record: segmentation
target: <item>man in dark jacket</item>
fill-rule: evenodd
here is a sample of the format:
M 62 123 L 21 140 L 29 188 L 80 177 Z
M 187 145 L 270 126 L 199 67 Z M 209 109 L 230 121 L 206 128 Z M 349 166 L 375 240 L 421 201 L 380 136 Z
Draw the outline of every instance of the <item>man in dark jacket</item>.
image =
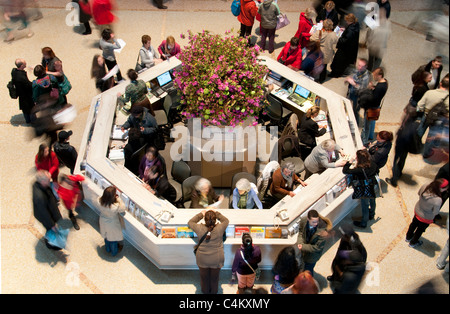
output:
M 314 277 L 314 267 L 322 255 L 329 232 L 332 228 L 332 222 L 327 218 L 319 215 L 316 210 L 313 209 L 308 211 L 307 216 L 302 218 L 299 224 L 298 247 L 302 255 L 302 261 L 304 264 L 304 270 L 309 270 Z
M 70 173 L 73 174 L 78 154 L 76 150 L 73 146 L 69 144 L 70 136 L 74 133 L 71 131 L 67 131 L 61 130 L 58 135 L 58 142 L 55 143 L 53 148 L 59 160 L 66 166 L 70 169 Z
M 55 229 L 57 223 L 62 217 L 58 207 L 57 201 L 50 185 L 50 179 L 51 177 L 49 172 L 44 170 L 39 170 L 36 174 L 36 182 L 33 184 L 32 189 L 33 209 L 34 217 L 44 226 L 47 231 L 51 229 Z M 46 242 L 46 245 L 50 248 L 58 249 L 53 247 Z
M 16 88 L 19 101 L 19 106 L 20 110 L 22 110 L 26 123 L 30 125 L 32 118 L 32 110 L 35 104 L 32 98 L 32 82 L 28 78 L 25 69 L 27 65 L 26 61 L 23 59 L 16 59 L 15 63 L 16 67 L 12 69 L 11 73 L 12 81 Z
M 130 115 L 127 120 L 122 126 L 122 131 L 127 130 L 132 127 L 140 129 L 142 135 L 146 142 L 153 146 L 153 142 L 156 135 L 158 131 L 158 125 L 156 120 L 150 113 L 147 108 L 140 106 L 132 106 Z

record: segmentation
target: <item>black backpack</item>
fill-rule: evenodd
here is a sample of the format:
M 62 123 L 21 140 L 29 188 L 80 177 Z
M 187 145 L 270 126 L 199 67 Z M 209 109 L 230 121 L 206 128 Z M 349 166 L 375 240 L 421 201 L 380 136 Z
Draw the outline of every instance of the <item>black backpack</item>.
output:
M 14 85 L 13 81 L 9 81 L 7 85 L 8 91 L 9 89 L 9 94 L 12 99 L 16 99 L 18 98 L 16 86 Z
M 444 98 L 429 111 L 426 118 L 426 125 L 434 125 L 435 123 L 439 118 L 440 117 L 445 115 L 449 113 L 445 105 L 445 100 L 450 96 L 448 95 Z

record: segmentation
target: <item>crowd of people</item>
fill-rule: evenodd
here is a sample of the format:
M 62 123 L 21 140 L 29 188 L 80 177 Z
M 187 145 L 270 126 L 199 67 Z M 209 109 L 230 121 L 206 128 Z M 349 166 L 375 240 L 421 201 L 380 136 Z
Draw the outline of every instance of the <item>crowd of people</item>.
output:
M 438 56 L 410 75 L 413 85 L 411 96 L 396 134 L 383 130 L 375 134 L 375 125 L 388 90 L 386 71 L 381 65 L 390 35 L 389 15 L 390 11 L 389 1 L 380 0 L 380 27 L 367 30 L 368 59 L 358 57 L 361 23 L 355 13 L 345 13 L 332 1 L 324 1 L 315 8 L 309 8 L 300 13 L 298 30 L 276 58 L 279 62 L 296 71 L 302 71 L 321 84 L 327 79 L 346 75 L 345 82 L 348 86 L 347 96 L 352 103 L 357 126 L 362 128 L 361 137 L 363 145 L 351 159 L 332 138 L 316 145 L 316 138 L 326 133 L 314 120 L 320 109 L 313 106 L 302 119 L 298 129 L 298 141 L 304 144 L 300 157 L 304 160 L 306 173 L 303 181 L 295 172 L 293 163 L 283 163 L 273 174 L 269 191 L 278 200 L 288 195 L 293 198 L 296 184 L 307 186 L 305 180 L 314 173 L 320 173 L 329 168 L 342 167 L 342 171 L 354 181 L 371 181 L 373 189 L 381 168 L 385 166 L 395 137 L 395 153 L 391 177 L 384 180 L 397 188 L 408 153 L 423 154 L 425 162 L 437 164 L 447 161 L 433 180 L 418 190 L 419 198 L 414 210 L 414 216 L 406 235 L 406 240 L 411 248 L 420 247 L 422 234 L 435 219 L 448 196 L 448 110 L 449 74 L 443 75 L 442 57 Z M 11 74 L 25 121 L 34 127 L 36 136 L 47 135 L 49 141 L 40 145 L 35 158 L 36 181 L 33 185 L 33 205 L 35 218 L 48 230 L 58 231 L 57 223 L 62 217 L 58 207 L 61 200 L 75 229 L 80 230 L 75 215 L 83 197 L 80 183 L 85 178 L 74 171 L 78 153 L 69 141 L 73 131 L 66 131 L 63 124 L 56 124 L 51 117 L 69 107 L 68 95 L 72 85 L 63 70 L 62 62 L 50 47 L 43 47 L 42 62 L 33 68 L 34 80 L 27 79 L 27 60 L 17 59 Z M 138 79 L 138 73 L 180 53 L 181 48 L 170 35 L 155 50 L 148 35 L 143 35 L 136 68 L 126 71 L 130 82 L 123 95 L 118 95 L 121 102 L 131 102 L 130 114 L 122 129 L 129 129 L 129 141 L 125 151 L 125 165 L 143 181 L 148 191 L 171 202 L 176 202 L 176 191 L 168 181 L 165 161 L 154 145 L 154 136 L 157 131 L 157 124 L 152 107 L 148 101 L 146 83 Z M 332 235 L 332 222 L 313 209 L 300 221 L 297 245 L 280 250 L 272 270 L 274 280 L 270 293 L 318 294 L 321 290 L 314 276 L 314 268 L 322 255 L 326 242 Z M 218 293 L 220 268 L 224 265 L 223 236 L 229 220 L 216 209 L 225 198 L 216 194 L 208 178 L 203 178 L 196 183 L 191 196 L 191 207 L 204 209 L 188 222 L 188 226 L 202 239 L 195 256 L 200 272 L 201 289 L 203 293 Z M 96 88 L 102 92 L 124 81 L 119 68 L 114 76 L 104 79 L 117 65 L 114 49 L 122 48 L 113 31 L 115 3 L 110 0 L 79 0 L 84 16 L 79 18 L 85 27 L 84 36 L 92 33 L 89 21 L 92 17 L 100 30 L 99 48 L 103 51 L 93 57 L 91 76 L 95 81 Z M 342 226 L 340 243 L 331 267 L 332 274 L 326 278 L 333 283 L 335 293 L 356 293 L 365 271 L 367 252 L 352 226 Z M 241 24 L 240 36 L 250 38 L 255 20 L 260 21 L 260 48 L 269 52 L 274 53 L 277 18 L 281 12 L 276 1 L 268 0 L 263 1 L 241 0 L 241 13 L 237 18 Z M 122 250 L 125 206 L 117 195 L 116 187 L 112 186 L 105 189 L 98 200 L 100 212 L 100 232 L 105 241 L 105 250 L 115 256 Z M 237 280 L 239 294 L 254 288 L 262 253 L 260 247 L 254 244 L 250 234 L 246 233 L 242 237 L 242 246 L 236 251 L 232 268 L 232 282 Z M 240 179 L 232 193 L 232 207 L 236 209 L 263 208 L 263 204 L 248 180 Z M 375 216 L 376 198 L 374 193 L 371 197 L 356 197 L 361 201 L 362 219 L 353 223 L 358 228 L 365 228 Z M 27 29 L 27 15 L 11 6 L 6 17 L 20 20 Z M 131 155 L 147 144 L 146 155 L 140 160 L 132 160 Z M 441 269 L 445 267 L 445 250 L 436 264 Z M 345 20 L 345 30 L 339 35 L 333 30 Z M 70 176 L 59 172 L 63 164 L 70 170 Z M 322 29 L 311 32 L 316 23 L 321 23 Z M 162 1 L 155 1 L 159 9 L 166 9 Z M 7 41 L 15 40 L 8 28 Z M 43 15 L 37 10 L 36 19 Z M 45 243 L 52 249 L 60 248 Z M 422 140 L 428 130 L 427 139 Z

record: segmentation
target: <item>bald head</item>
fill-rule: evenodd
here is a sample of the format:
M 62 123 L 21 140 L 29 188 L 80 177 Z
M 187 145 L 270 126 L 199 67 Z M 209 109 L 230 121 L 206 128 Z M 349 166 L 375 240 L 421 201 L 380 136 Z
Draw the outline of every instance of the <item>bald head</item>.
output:
M 18 69 L 23 70 L 26 66 L 26 61 L 23 59 L 19 58 L 15 60 L 15 64 Z

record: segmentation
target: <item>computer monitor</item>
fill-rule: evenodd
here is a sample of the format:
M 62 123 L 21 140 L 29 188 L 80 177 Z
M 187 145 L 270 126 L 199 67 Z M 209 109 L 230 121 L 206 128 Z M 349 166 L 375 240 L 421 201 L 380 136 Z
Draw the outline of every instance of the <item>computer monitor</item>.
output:
M 169 71 L 166 72 L 158 76 L 157 79 L 159 86 L 161 87 L 167 84 L 172 81 L 172 78 Z
M 304 88 L 299 85 L 297 85 L 294 92 L 302 97 L 306 99 L 309 97 L 310 93 L 310 91 Z

